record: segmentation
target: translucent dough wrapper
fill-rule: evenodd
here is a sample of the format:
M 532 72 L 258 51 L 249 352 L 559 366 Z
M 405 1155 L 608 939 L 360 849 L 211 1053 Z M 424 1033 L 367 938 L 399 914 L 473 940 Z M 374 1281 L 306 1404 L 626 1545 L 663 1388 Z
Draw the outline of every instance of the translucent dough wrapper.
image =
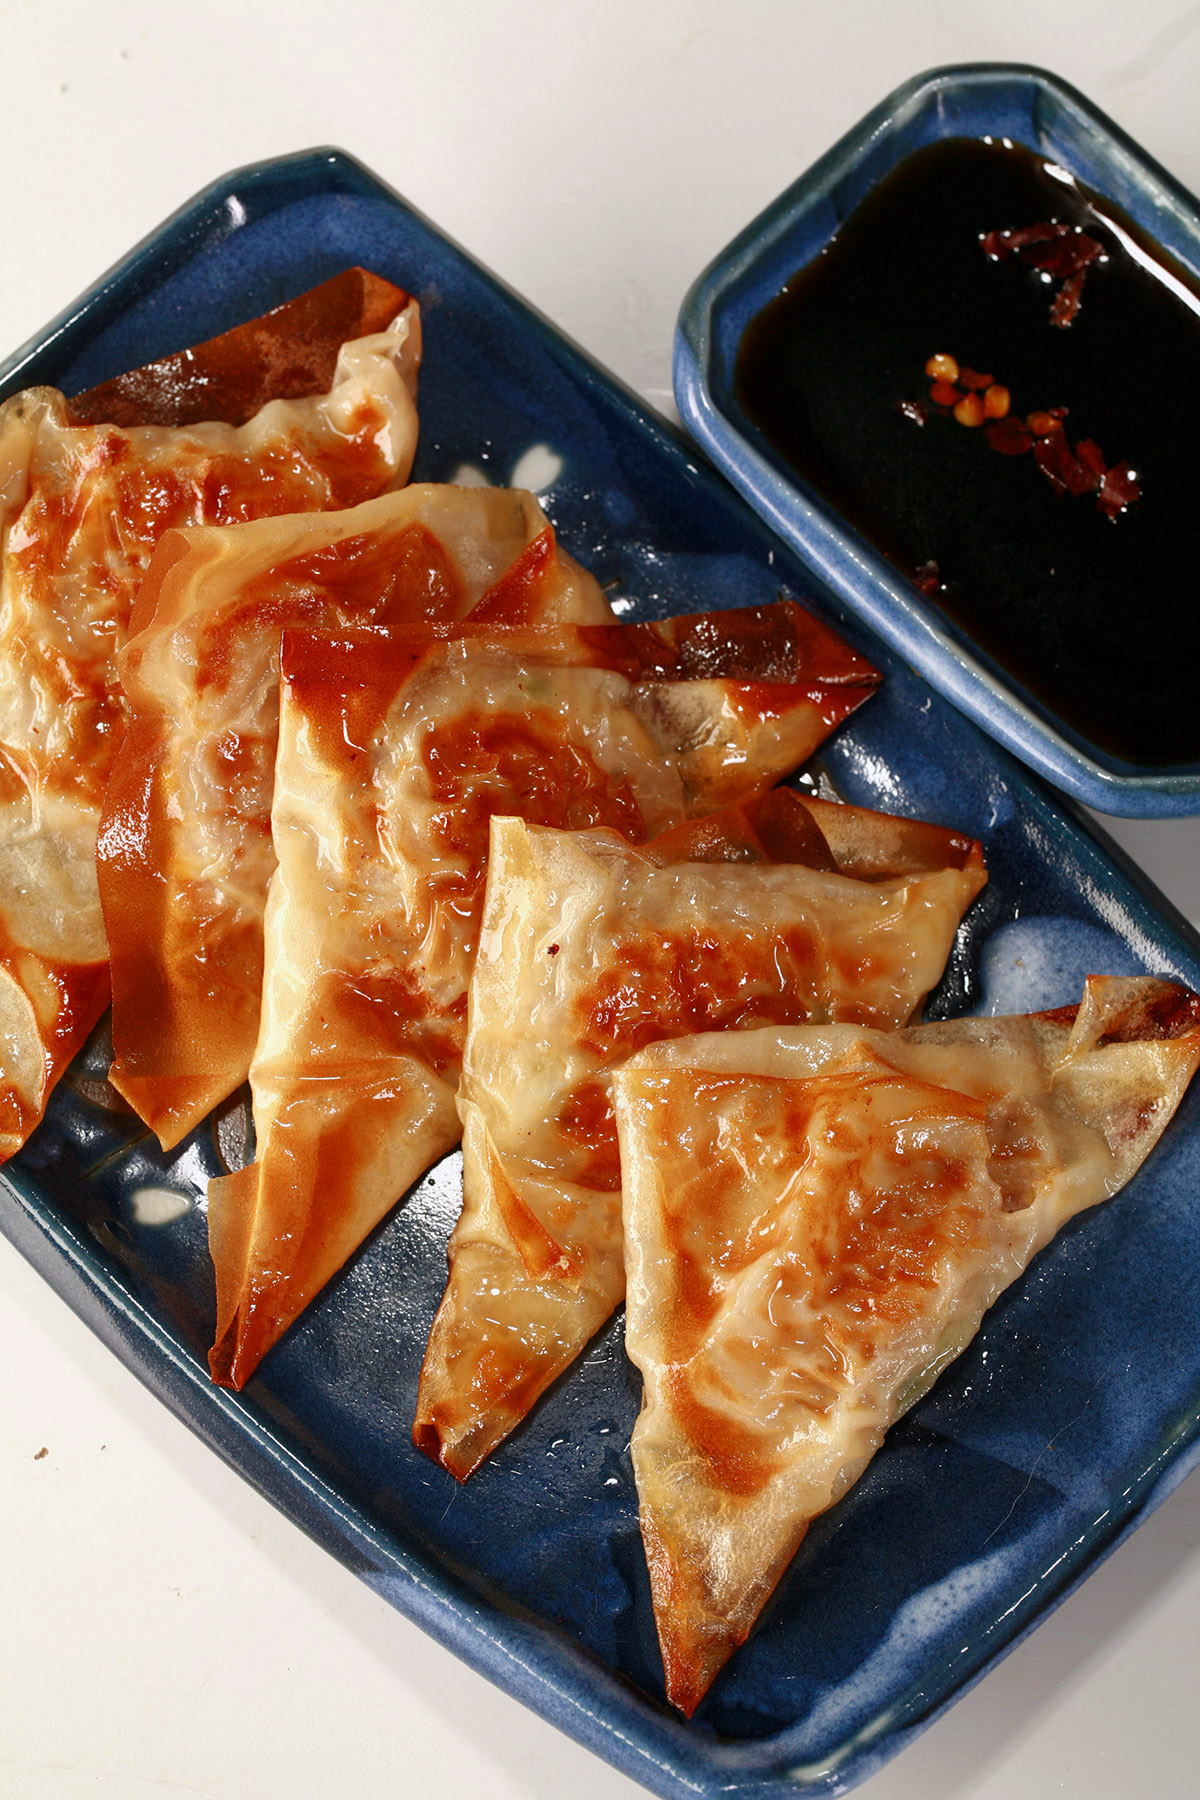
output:
M 40 1118 L 49 1092 L 108 1000 L 105 942 L 94 864 L 99 811 L 127 718 L 115 670 L 136 593 L 161 535 L 176 526 L 351 504 L 407 477 L 416 442 L 415 386 L 420 349 L 419 312 L 403 291 L 362 271 L 350 271 L 319 290 L 213 341 L 130 374 L 72 402 L 51 388 L 27 389 L 0 407 L 0 1037 L 6 1046 L 0 1080 L 0 1157 L 16 1150 Z
M 840 1018 L 887 1029 L 906 1024 L 940 978 L 962 914 L 985 881 L 979 844 L 947 829 L 812 799 L 782 788 L 749 806 L 678 828 L 637 849 L 606 832 L 561 833 L 496 818 L 459 1104 L 464 1126 L 464 1205 L 450 1245 L 451 1274 L 422 1369 L 415 1439 L 461 1480 L 471 1473 L 581 1350 L 625 1296 L 620 1169 L 610 1084 L 612 1068 L 651 1041 L 703 1031 Z
M 210 1238 L 217 1270 L 218 1323 L 213 1376 L 236 1387 L 414 1179 L 458 1138 L 455 1102 L 486 868 L 489 818 L 499 811 L 574 830 L 604 825 L 636 840 L 769 786 L 874 689 L 875 671 L 791 602 L 772 607 L 677 619 L 658 625 L 561 626 L 557 631 L 501 630 L 474 620 L 376 639 L 284 637 L 280 744 L 272 827 L 279 863 L 268 906 L 262 1026 L 251 1070 L 258 1162 L 210 1188 Z
M 177 534 L 161 545 L 139 599 L 133 637 L 120 661 L 133 719 L 111 780 L 99 840 L 99 879 L 112 963 L 114 1084 L 169 1149 L 246 1079 L 258 1030 L 262 984 L 262 920 L 274 863 L 270 821 L 278 724 L 278 668 L 281 631 L 301 627 L 390 631 L 424 620 L 455 620 L 480 605 L 496 624 L 608 621 L 612 613 L 597 583 L 561 551 L 535 498 L 519 491 L 416 485 L 337 514 L 299 516 Z
M 987 1309 L 1070 1217 L 1112 1196 L 1134 1174 L 1168 1123 L 1200 1059 L 1200 1000 L 1185 989 L 1150 979 L 1089 979 L 1082 1005 L 1039 1016 L 956 1020 L 886 1034 L 844 1025 L 702 1036 L 647 1048 L 613 1077 L 626 1194 L 627 1350 L 644 1377 L 644 1400 L 631 1445 L 668 1697 L 689 1716 L 732 1651 L 743 1641 L 811 1522 L 856 1481 L 892 1424 L 974 1336 Z

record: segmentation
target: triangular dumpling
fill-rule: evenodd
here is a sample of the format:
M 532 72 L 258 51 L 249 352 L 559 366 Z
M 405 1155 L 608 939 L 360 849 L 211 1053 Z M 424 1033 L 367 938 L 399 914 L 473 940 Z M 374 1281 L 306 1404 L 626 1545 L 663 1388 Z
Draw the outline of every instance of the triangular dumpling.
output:
M 210 342 L 143 368 L 70 402 L 52 388 L 29 388 L 0 406 L 0 1039 L 6 1047 L 0 1086 L 0 1160 L 17 1149 L 40 1118 L 50 1091 L 108 1001 L 107 957 L 95 867 L 97 828 L 107 779 L 126 724 L 116 667 L 135 595 L 160 536 L 177 525 L 350 505 L 407 476 L 416 443 L 415 387 L 420 345 L 418 308 L 403 291 L 363 271 L 349 271 L 321 288 Z
M 751 797 L 808 754 L 831 727 L 872 692 L 878 678 L 860 658 L 790 602 L 771 607 L 680 618 L 657 625 L 563 626 L 554 631 L 510 631 L 474 621 L 377 638 L 284 636 L 281 725 L 272 827 L 279 863 L 269 902 L 262 1024 L 251 1070 L 258 1158 L 252 1169 L 210 1186 L 210 1233 L 217 1262 L 218 1328 L 211 1364 L 216 1379 L 237 1385 L 425 1167 L 458 1139 L 455 1098 L 485 878 L 489 816 L 500 811 L 571 829 L 605 825 L 637 840 L 736 797 Z
M 614 1081 L 625 1184 L 628 1352 L 645 1377 L 644 1403 L 631 1444 L 668 1697 L 689 1716 L 751 1626 L 815 1516 L 834 1503 L 861 1474 L 888 1429 L 974 1336 L 986 1310 L 1069 1218 L 1120 1189 L 1155 1145 L 1200 1061 L 1200 1000 L 1184 989 L 1150 979 L 1089 979 L 1082 1005 L 1031 1017 L 957 1020 L 883 1034 L 841 1025 L 708 1036 L 650 1047 L 624 1066 Z
M 468 1476 L 587 1344 L 624 1296 L 620 1168 L 610 1089 L 611 1068 L 649 1042 L 703 1031 L 835 1019 L 888 1028 L 905 1024 L 941 976 L 960 918 L 986 879 L 978 843 L 948 830 L 778 790 L 745 808 L 677 828 L 637 849 L 608 832 L 565 833 L 494 819 L 480 954 L 474 971 L 459 1109 L 464 1126 L 464 1205 L 450 1244 L 451 1273 L 423 1366 L 414 1430 L 417 1442 L 461 1480 Z
M 345 511 L 175 534 L 161 545 L 138 601 L 132 639 L 120 661 L 133 719 L 110 783 L 99 840 L 99 879 L 112 966 L 114 1084 L 169 1149 L 246 1078 L 258 1030 L 262 980 L 262 918 L 274 857 L 269 827 L 278 716 L 278 651 L 282 629 L 390 629 L 423 620 L 460 618 L 478 605 L 496 623 L 605 622 L 613 616 L 597 583 L 561 551 L 536 499 L 520 491 L 416 485 Z

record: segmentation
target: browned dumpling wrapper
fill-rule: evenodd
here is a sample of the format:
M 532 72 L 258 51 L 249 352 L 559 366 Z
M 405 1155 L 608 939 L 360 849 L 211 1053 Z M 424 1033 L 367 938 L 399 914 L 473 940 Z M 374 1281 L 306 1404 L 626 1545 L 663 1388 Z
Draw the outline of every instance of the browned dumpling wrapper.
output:
M 875 688 L 876 674 L 830 632 L 789 602 L 772 607 L 672 620 L 660 625 L 564 626 L 553 632 L 502 630 L 475 622 L 376 639 L 284 637 L 280 739 L 272 827 L 279 864 L 269 897 L 262 1024 L 251 1070 L 258 1158 L 251 1168 L 210 1186 L 210 1239 L 217 1271 L 218 1329 L 211 1364 L 215 1378 L 237 1386 L 414 1179 L 459 1137 L 455 1102 L 485 876 L 489 817 L 500 811 L 571 829 L 606 825 L 634 841 L 771 784 Z
M 123 377 L 71 402 L 51 388 L 27 389 L 0 407 L 0 1035 L 6 1047 L 0 1078 L 0 1157 L 16 1150 L 42 1115 L 48 1093 L 108 1001 L 106 953 L 94 858 L 101 803 L 126 720 L 115 669 L 136 592 L 160 536 L 175 526 L 353 504 L 407 477 L 416 442 L 415 388 L 420 348 L 419 311 L 402 290 L 363 271 L 349 271 L 321 289 L 217 339 Z
M 596 581 L 564 554 L 534 496 L 520 491 L 416 485 L 341 513 L 271 519 L 254 525 L 189 531 L 163 542 L 138 600 L 134 635 L 119 665 L 134 716 L 109 787 L 99 841 L 99 880 L 112 964 L 114 1084 L 169 1149 L 246 1079 L 258 1031 L 262 983 L 262 917 L 275 859 L 269 825 L 277 734 L 279 641 L 285 627 L 391 630 L 423 620 L 455 620 L 480 605 L 496 623 L 607 622 L 613 615 Z
M 612 1068 L 649 1042 L 704 1031 L 836 1019 L 887 1028 L 905 1025 L 942 974 L 959 921 L 986 878 L 978 843 L 948 830 L 778 790 L 750 806 L 674 830 L 638 849 L 606 832 L 565 833 L 495 818 L 480 949 L 474 972 L 459 1108 L 464 1128 L 464 1205 L 450 1244 L 450 1278 L 421 1373 L 415 1440 L 461 1480 L 468 1476 L 578 1354 L 625 1296 L 620 1167 L 610 1085 Z
M 753 1623 L 815 1516 L 833 1504 L 861 1474 L 888 1429 L 974 1336 L 987 1309 L 1070 1217 L 1112 1195 L 1134 1174 L 1165 1128 L 1200 1060 L 1200 998 L 1156 979 L 1089 979 L 1081 1005 L 1038 1016 L 957 1020 L 886 1034 L 843 1025 L 704 1036 L 651 1047 L 613 1077 L 624 1177 L 628 1287 L 626 1344 L 646 1383 L 632 1445 L 642 1527 L 669 1698 L 689 1716 Z

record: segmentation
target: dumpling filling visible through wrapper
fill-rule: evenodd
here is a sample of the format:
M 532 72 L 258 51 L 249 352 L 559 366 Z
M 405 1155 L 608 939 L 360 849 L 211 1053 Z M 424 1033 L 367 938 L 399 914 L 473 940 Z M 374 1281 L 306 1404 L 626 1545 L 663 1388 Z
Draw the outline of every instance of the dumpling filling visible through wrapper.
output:
M 973 1338 L 987 1309 L 1070 1217 L 1116 1193 L 1153 1149 L 1200 1062 L 1200 1000 L 1185 989 L 1148 978 L 1089 978 L 1082 1005 L 1031 1017 L 965 1019 L 883 1034 L 842 1025 L 704 1036 L 648 1048 L 613 1078 L 625 1184 L 628 1285 L 626 1345 L 646 1384 L 631 1449 L 668 1698 L 689 1716 L 751 1627 L 815 1517 L 834 1503 L 861 1474 L 889 1428 Z
M 210 1364 L 216 1379 L 237 1386 L 420 1173 L 458 1140 L 455 1104 L 484 885 L 490 816 L 503 812 L 570 829 L 608 826 L 633 841 L 769 787 L 875 689 L 875 671 L 792 602 L 769 607 L 672 620 L 659 625 L 565 626 L 553 631 L 504 631 L 475 621 L 378 638 L 284 638 L 280 740 L 272 827 L 279 863 L 268 906 L 262 1024 L 251 1070 L 258 1157 L 251 1167 L 210 1186 L 210 1238 L 217 1270 L 218 1327 Z
M 461 1480 L 467 1478 L 583 1349 L 625 1295 L 620 1168 L 610 1082 L 612 1068 L 649 1042 L 704 1031 L 842 1018 L 885 1028 L 906 1024 L 941 975 L 963 913 L 985 881 L 979 844 L 948 830 L 777 790 L 749 806 L 676 828 L 638 849 L 608 832 L 564 833 L 496 818 L 459 1104 L 464 1130 L 464 1206 L 450 1243 L 451 1275 L 424 1361 L 414 1428 L 416 1441 Z
M 176 533 L 161 544 L 141 593 L 121 671 L 133 707 L 130 729 L 110 781 L 99 841 L 99 880 L 112 962 L 114 1084 L 169 1149 L 246 1079 L 258 1032 L 262 988 L 264 907 L 275 858 L 269 825 L 278 729 L 279 642 L 283 629 L 389 630 L 476 613 L 500 624 L 609 621 L 612 614 L 596 581 L 562 552 L 534 496 L 518 491 L 416 485 L 343 512 Z
M 70 400 L 48 387 L 26 390 L 0 406 L 0 1036 L 6 1047 L 0 1083 L 0 1160 L 17 1149 L 41 1117 L 49 1093 L 108 1002 L 108 962 L 95 865 L 97 832 L 105 789 L 127 722 L 116 666 L 138 588 L 158 542 L 172 527 L 350 505 L 407 477 L 416 444 L 415 388 L 420 354 L 419 311 L 402 289 L 353 269 L 262 318 Z

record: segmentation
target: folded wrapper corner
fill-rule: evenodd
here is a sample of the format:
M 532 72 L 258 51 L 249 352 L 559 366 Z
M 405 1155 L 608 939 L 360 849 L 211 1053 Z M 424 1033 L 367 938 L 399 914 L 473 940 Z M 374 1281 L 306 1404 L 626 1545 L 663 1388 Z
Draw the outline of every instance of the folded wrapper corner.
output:
M 210 1185 L 210 1239 L 217 1271 L 218 1325 L 211 1366 L 215 1379 L 236 1387 L 424 1169 L 459 1138 L 455 1103 L 486 867 L 489 818 L 499 811 L 574 830 L 606 825 L 634 841 L 770 786 L 876 687 L 876 672 L 792 603 L 643 625 L 571 625 L 522 631 L 479 620 L 393 632 L 386 638 L 285 636 L 272 832 L 279 864 L 268 901 L 262 1023 L 251 1069 L 258 1157 L 251 1170 Z
M 979 844 L 950 830 L 777 789 L 759 800 L 673 829 L 637 849 L 606 832 L 563 833 L 496 818 L 459 1100 L 464 1150 L 464 1209 L 450 1241 L 450 1277 L 424 1359 L 415 1420 L 415 1440 L 460 1480 L 469 1476 L 582 1350 L 624 1297 L 620 1166 L 610 1087 L 611 1068 L 651 1041 L 706 1031 L 839 1018 L 885 1028 L 906 1024 L 941 976 L 962 915 L 986 880 Z
M 95 868 L 97 826 L 107 781 L 126 720 L 115 668 L 137 590 L 160 536 L 175 526 L 289 511 L 347 506 L 407 477 L 416 442 L 415 390 L 420 350 L 419 310 L 402 290 L 362 270 L 353 270 L 215 340 L 153 363 L 69 401 L 52 388 L 29 388 L 0 406 L 0 1038 L 6 1046 L 0 1076 L 0 1158 L 13 1154 L 41 1118 L 49 1093 L 108 1002 L 107 958 Z
M 1200 1060 L 1200 1000 L 1185 989 L 1148 978 L 1089 979 L 1082 1005 L 1032 1017 L 963 1019 L 886 1034 L 840 1025 L 706 1036 L 648 1047 L 613 1078 L 625 1181 L 628 1352 L 644 1376 L 644 1404 L 631 1441 L 642 1527 L 669 1699 L 689 1716 L 752 1625 L 816 1515 L 835 1503 L 863 1471 L 887 1430 L 973 1338 L 987 1309 L 1073 1215 L 1115 1194 L 1133 1175 L 1162 1134 Z

